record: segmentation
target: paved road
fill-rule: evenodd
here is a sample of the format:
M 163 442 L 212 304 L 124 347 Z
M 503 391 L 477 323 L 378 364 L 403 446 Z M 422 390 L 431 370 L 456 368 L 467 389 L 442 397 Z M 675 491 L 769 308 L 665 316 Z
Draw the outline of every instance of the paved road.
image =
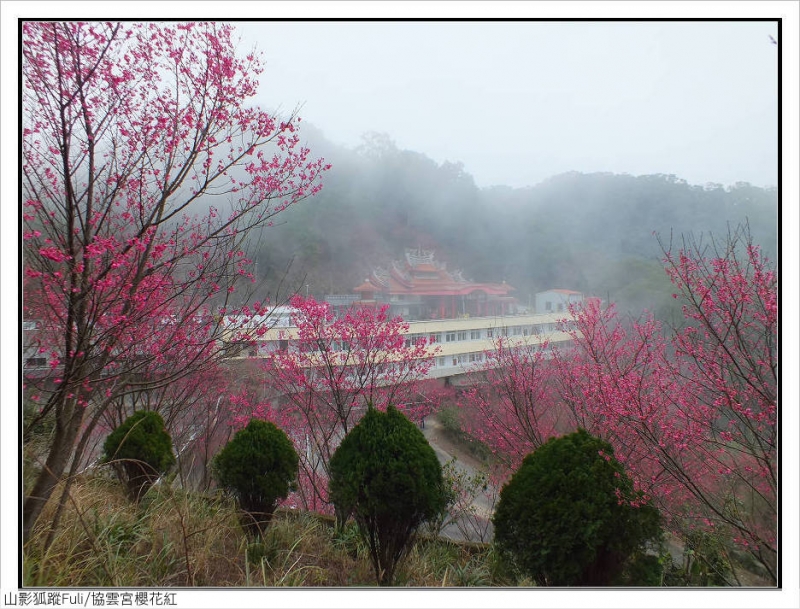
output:
M 433 448 L 442 464 L 448 462 L 454 455 L 457 459 L 455 467 L 472 475 L 480 468 L 480 462 L 463 450 L 448 438 L 441 424 L 433 417 L 427 417 L 425 421 L 425 427 L 422 431 L 428 441 Z M 479 493 L 474 504 L 480 522 L 476 523 L 478 530 L 488 531 L 488 535 L 482 540 L 474 533 L 465 535 L 461 529 L 466 529 L 468 533 L 475 527 L 463 526 L 452 523 L 444 528 L 442 535 L 448 538 L 461 541 L 465 540 L 490 542 L 493 534 L 493 528 L 490 521 L 492 513 L 492 508 L 488 499 L 485 495 Z M 680 566 L 684 564 L 684 546 L 676 536 L 668 534 L 666 540 L 666 547 L 670 554 L 675 565 Z M 770 583 L 750 573 L 740 570 L 737 572 L 744 585 L 763 586 Z
M 454 443 L 450 441 L 440 423 L 433 417 L 426 417 L 425 426 L 422 430 L 426 438 L 436 453 L 439 460 L 444 466 L 452 457 L 456 457 L 455 467 L 461 472 L 465 472 L 469 475 L 475 475 L 481 465 L 474 457 L 463 451 Z M 454 540 L 481 541 L 487 542 L 491 540 L 493 533 L 493 528 L 491 522 L 492 509 L 489 498 L 480 492 L 473 503 L 475 510 L 474 522 L 463 521 L 459 524 L 452 522 L 445 527 L 442 532 L 444 536 Z

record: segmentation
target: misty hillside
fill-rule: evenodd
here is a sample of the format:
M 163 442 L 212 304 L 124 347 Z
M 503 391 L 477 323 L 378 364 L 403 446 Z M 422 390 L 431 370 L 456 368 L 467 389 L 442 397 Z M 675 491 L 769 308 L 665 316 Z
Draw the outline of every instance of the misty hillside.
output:
M 334 166 L 325 176 L 322 193 L 282 213 L 275 224 L 250 245 L 258 267 L 259 290 L 276 297 L 295 291 L 317 295 L 351 292 L 366 276 L 373 265 L 384 265 L 401 257 L 406 247 L 430 248 L 453 269 L 462 269 L 465 277 L 479 281 L 506 281 L 517 289 L 516 296 L 525 303 L 532 293 L 554 287 L 574 289 L 611 299 L 624 309 L 637 312 L 646 307 L 664 318 L 675 316 L 670 307 L 671 288 L 660 264 L 662 253 L 655 232 L 667 246 L 671 235 L 676 245 L 684 234 L 724 236 L 730 227 L 747 220 L 754 240 L 774 259 L 777 251 L 777 190 L 760 188 L 741 183 L 732 187 L 691 185 L 673 175 L 642 176 L 569 173 L 555 176 L 533 187 L 521 189 L 502 187 L 479 189 L 460 164 L 438 164 L 421 153 L 399 149 L 385 136 L 373 133 L 356 151 L 337 147 L 307 125 L 305 134 L 314 153 L 323 156 Z

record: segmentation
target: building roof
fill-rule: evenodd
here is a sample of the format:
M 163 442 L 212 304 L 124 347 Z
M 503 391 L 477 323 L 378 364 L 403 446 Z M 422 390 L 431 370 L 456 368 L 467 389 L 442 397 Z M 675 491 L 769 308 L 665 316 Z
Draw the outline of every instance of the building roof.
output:
M 403 294 L 424 296 L 447 295 L 465 295 L 478 292 L 482 292 L 492 296 L 506 296 L 515 289 L 507 283 L 478 283 L 465 280 L 460 271 L 447 271 L 445 263 L 435 261 L 433 251 L 419 250 L 406 250 L 405 261 L 394 261 L 389 269 L 376 268 L 364 282 L 352 291 L 359 293 L 377 292 L 398 295 Z

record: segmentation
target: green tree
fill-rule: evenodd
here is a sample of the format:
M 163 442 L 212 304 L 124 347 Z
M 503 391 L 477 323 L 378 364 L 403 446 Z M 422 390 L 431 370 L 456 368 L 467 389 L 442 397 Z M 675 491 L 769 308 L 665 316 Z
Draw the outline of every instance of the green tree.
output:
M 124 484 L 131 499 L 138 502 L 157 479 L 168 470 L 176 462 L 172 450 L 172 440 L 170 434 L 165 430 L 163 418 L 157 413 L 152 411 L 139 411 L 130 416 L 107 437 L 104 446 L 104 454 L 103 461 L 112 464 L 117 475 Z
M 551 439 L 526 457 L 519 469 L 501 491 L 500 500 L 494 516 L 495 541 L 501 553 L 515 570 L 532 578 L 537 584 L 545 586 L 588 586 L 630 584 L 634 585 L 653 584 L 652 579 L 636 581 L 634 573 L 641 573 L 648 544 L 658 545 L 662 536 L 659 512 L 635 490 L 631 481 L 615 458 L 610 444 L 581 429 L 574 433 Z
M 729 586 L 735 580 L 730 562 L 722 540 L 718 535 L 707 533 L 701 530 L 694 530 L 685 538 L 683 564 L 679 566 L 671 565 L 665 573 L 665 584 L 672 586 Z
M 417 533 L 422 524 L 439 516 L 445 508 L 447 495 L 440 465 L 435 453 L 419 429 L 391 404 L 384 413 L 371 407 L 362 419 L 344 439 L 330 461 L 329 493 L 338 511 L 353 514 L 362 536 L 369 547 L 376 578 L 380 585 L 391 585 L 398 565 L 412 547 Z
M 245 531 L 252 536 L 261 536 L 271 520 L 279 501 L 286 498 L 296 478 L 298 469 L 298 456 L 288 436 L 273 423 L 252 418 L 245 428 L 237 432 L 232 440 L 218 453 L 213 462 L 213 471 L 219 486 L 232 494 L 237 500 L 243 512 L 242 521 Z

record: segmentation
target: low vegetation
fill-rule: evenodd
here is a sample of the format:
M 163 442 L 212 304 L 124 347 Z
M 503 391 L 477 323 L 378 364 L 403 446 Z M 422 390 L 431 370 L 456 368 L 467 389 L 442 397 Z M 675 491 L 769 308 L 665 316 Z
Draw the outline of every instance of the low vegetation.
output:
M 113 586 L 138 587 L 191 586 L 218 587 L 344 586 L 375 587 L 376 581 L 367 546 L 352 520 L 337 534 L 332 517 L 278 509 L 261 539 L 254 539 L 243 531 L 235 501 L 220 494 L 210 496 L 184 492 L 163 481 L 149 490 L 138 506 L 129 500 L 120 484 L 104 471 L 76 479 L 71 489 L 71 500 L 51 545 L 45 549 L 46 528 L 38 526 L 25 552 L 23 580 L 24 586 L 84 587 Z M 429 587 L 452 586 L 502 586 L 514 584 L 502 572 L 488 544 L 461 544 L 442 539 L 421 537 L 395 572 L 395 586 Z
M 663 536 L 659 512 L 633 488 L 633 483 L 615 457 L 610 444 L 580 429 L 574 433 L 551 439 L 527 456 L 520 467 L 501 491 L 499 504 L 493 518 L 497 546 L 514 570 L 529 576 L 540 586 L 658 585 L 662 576 L 657 554 Z
M 43 524 L 37 525 L 23 555 L 23 585 L 55 587 L 275 587 L 290 586 L 373 587 L 377 584 L 368 544 L 352 519 L 337 532 L 334 517 L 278 508 L 262 536 L 247 535 L 235 497 L 221 491 L 211 494 L 182 490 L 174 473 L 158 480 L 136 504 L 108 466 L 89 469 L 72 482 L 68 502 L 55 532 Z M 394 574 L 394 586 L 415 587 L 469 587 L 537 586 L 535 578 L 517 573 L 493 543 L 457 542 L 421 532 Z M 765 585 L 764 575 L 744 564 L 716 540 L 699 536 L 694 545 L 683 548 L 683 560 L 664 551 L 646 565 L 641 564 L 630 570 L 630 582 L 641 585 L 690 586 L 729 585 L 735 567 L 735 580 L 744 585 Z M 57 503 L 48 504 L 42 523 L 50 523 Z M 663 569 L 659 584 L 652 571 Z
M 489 462 L 492 457 L 491 449 L 484 443 L 464 431 L 461 421 L 461 412 L 457 406 L 450 406 L 440 410 L 436 416 L 444 431 L 447 437 L 467 453 L 473 457 L 485 463 Z
M 434 451 L 418 428 L 391 404 L 384 413 L 370 407 L 367 413 L 343 440 L 331 459 L 330 495 L 340 514 L 352 513 L 363 541 L 368 546 L 377 581 L 382 585 L 390 585 L 394 582 L 395 572 L 413 546 L 417 533 L 424 523 L 439 518 L 445 508 L 447 499 L 441 466 Z
M 263 534 L 270 521 L 279 502 L 286 498 L 297 477 L 298 467 L 298 456 L 291 441 L 284 432 L 271 422 L 256 419 L 252 419 L 245 428 L 237 432 L 233 439 L 218 453 L 213 462 L 213 470 L 219 486 L 234 497 L 242 511 L 243 526 L 250 536 L 257 537 Z
M 129 497 L 135 501 L 139 501 L 160 476 L 167 472 L 175 463 L 171 437 L 165 428 L 163 418 L 158 413 L 151 411 L 139 411 L 129 417 L 109 434 L 104 444 L 104 461 L 111 464 L 119 478 L 126 487 Z

